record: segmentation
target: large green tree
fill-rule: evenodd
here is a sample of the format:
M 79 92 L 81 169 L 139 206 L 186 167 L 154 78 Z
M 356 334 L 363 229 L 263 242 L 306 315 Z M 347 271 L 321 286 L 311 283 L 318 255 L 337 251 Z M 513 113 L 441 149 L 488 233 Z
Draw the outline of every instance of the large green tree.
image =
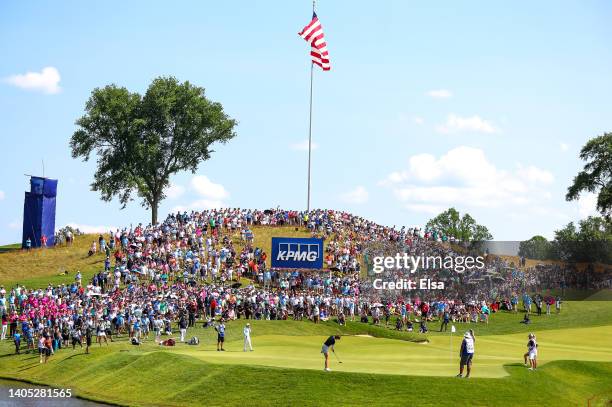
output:
M 552 244 L 551 253 L 554 258 L 565 261 L 580 262 L 600 262 L 608 264 L 612 264 L 612 222 L 605 218 L 592 216 L 578 222 L 578 226 L 571 222 L 561 229 L 555 232 L 555 238 Z
M 450 208 L 429 221 L 426 226 L 441 231 L 448 236 L 452 236 L 464 242 L 492 240 L 493 236 L 485 226 L 477 224 L 474 218 L 467 213 L 462 216 L 455 208 Z
M 159 203 L 165 198 L 164 189 L 169 186 L 171 174 L 186 170 L 195 173 L 202 161 L 208 160 L 214 151 L 210 147 L 215 143 L 225 143 L 236 135 L 234 131 L 237 122 L 226 115 L 221 104 L 210 100 L 205 95 L 205 90 L 188 82 L 181 83 L 173 77 L 160 77 L 153 80 L 144 95 L 113 85 L 94 89 L 85 107 L 85 114 L 75 122 L 78 128 L 71 137 L 70 143 L 73 158 L 81 157 L 86 162 L 95 151 L 97 155 L 97 167 L 91 187 L 95 191 L 99 191 L 103 200 L 109 201 L 117 197 L 124 208 L 135 194 L 142 199 L 142 205 L 151 210 L 151 220 L 153 224 L 157 223 Z
M 583 168 L 574 179 L 572 184 L 568 189 L 565 199 L 569 201 L 578 199 L 582 192 L 598 193 L 597 202 L 597 208 L 602 215 L 609 219 L 612 217 L 612 133 L 606 133 L 588 141 L 581 150 L 580 157 L 586 163 Z
M 551 243 L 544 236 L 535 235 L 531 239 L 520 242 L 518 255 L 524 257 L 531 259 L 535 259 L 542 260 L 551 259 L 552 254 L 551 253 Z

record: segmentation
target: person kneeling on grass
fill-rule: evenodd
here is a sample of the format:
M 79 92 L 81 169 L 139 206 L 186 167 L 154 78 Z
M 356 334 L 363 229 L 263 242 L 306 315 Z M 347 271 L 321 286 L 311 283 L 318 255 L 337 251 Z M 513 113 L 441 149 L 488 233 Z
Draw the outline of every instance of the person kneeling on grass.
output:
M 523 320 L 519 322 L 525 324 L 530 324 L 531 320 L 530 322 L 529 314 L 525 312 Z
M 323 370 L 328 372 L 332 370 L 329 367 L 329 349 L 331 348 L 332 352 L 335 352 L 334 346 L 336 342 L 336 340 L 340 340 L 341 337 L 338 335 L 333 335 L 335 336 L 331 336 L 323 343 L 321 353 L 323 353 L 325 358 L 324 368 L 325 369 Z
M 465 333 L 463 340 L 461 344 L 460 357 L 460 371 L 457 377 L 463 377 L 464 368 L 467 364 L 467 373 L 465 378 L 469 378 L 471 373 L 472 359 L 473 359 L 475 338 L 472 330 L 471 329 Z

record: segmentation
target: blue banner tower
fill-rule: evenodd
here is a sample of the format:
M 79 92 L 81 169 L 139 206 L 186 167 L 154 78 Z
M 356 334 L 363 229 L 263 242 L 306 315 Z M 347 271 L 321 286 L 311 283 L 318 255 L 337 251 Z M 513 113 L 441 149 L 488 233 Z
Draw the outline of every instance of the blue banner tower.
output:
M 47 246 L 53 246 L 55 237 L 55 221 L 56 203 L 57 185 L 58 181 L 43 177 L 31 176 L 30 181 L 30 191 L 25 193 L 23 222 L 22 247 L 26 248 L 26 240 L 30 239 L 32 247 L 41 247 L 44 239 Z

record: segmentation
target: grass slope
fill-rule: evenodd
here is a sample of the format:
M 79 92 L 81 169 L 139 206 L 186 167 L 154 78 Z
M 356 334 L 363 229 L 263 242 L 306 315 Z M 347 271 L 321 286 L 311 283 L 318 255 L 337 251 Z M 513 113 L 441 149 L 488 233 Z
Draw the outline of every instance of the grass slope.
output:
M 18 284 L 33 288 L 45 287 L 50 283 L 55 284 L 68 283 L 73 281 L 77 269 L 89 277 L 103 267 L 104 258 L 101 254 L 91 257 L 86 256 L 92 242 L 98 238 L 94 235 L 84 235 L 76 238 L 73 246 L 66 246 L 42 249 L 34 249 L 30 251 L 20 250 L 12 250 L 0 254 L 0 283 L 7 287 L 11 287 Z M 68 271 L 69 275 L 64 275 L 64 271 Z
M 564 301 L 562 305 L 562 311 L 557 315 L 553 307 L 551 316 L 544 313 L 540 316 L 531 313 L 531 325 L 520 324 L 524 314 L 520 312 L 509 312 L 503 311 L 490 315 L 489 324 L 480 323 L 476 324 L 455 324 L 459 330 L 473 328 L 478 336 L 517 333 L 539 332 L 543 330 L 571 328 L 612 325 L 612 304 L 608 301 Z M 440 325 L 436 322 L 428 324 L 432 335 L 437 335 Z
M 451 377 L 426 378 L 422 377 L 337 372 L 329 373 L 311 370 L 268 368 L 256 366 L 215 364 L 167 351 L 149 352 L 134 351 L 116 352 L 102 348 L 89 355 L 77 354 L 40 367 L 37 357 L 24 357 L 3 367 L 3 375 L 9 367 L 18 376 L 36 382 L 71 388 L 81 396 L 123 404 L 142 406 L 161 405 L 167 406 L 234 405 L 363 405 L 489 406 L 538 405 L 585 405 L 588 399 L 595 397 L 600 400 L 610 397 L 611 391 L 612 363 L 559 361 L 547 364 L 537 372 L 530 372 L 521 365 L 511 365 L 506 367 L 510 377 L 499 379 L 459 379 Z

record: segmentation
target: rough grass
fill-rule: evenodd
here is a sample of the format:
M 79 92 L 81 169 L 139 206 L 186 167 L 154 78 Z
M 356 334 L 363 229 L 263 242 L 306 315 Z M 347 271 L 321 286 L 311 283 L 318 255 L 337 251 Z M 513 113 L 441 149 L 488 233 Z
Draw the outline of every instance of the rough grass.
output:
M 491 314 L 488 324 L 483 323 L 471 324 L 455 323 L 456 327 L 461 330 L 472 328 L 480 335 L 506 334 L 513 333 L 524 333 L 547 330 L 596 326 L 612 325 L 612 303 L 608 301 L 563 301 L 561 311 L 558 315 L 552 306 L 551 315 L 545 315 L 545 307 L 541 316 L 534 313 L 530 314 L 531 324 L 527 325 L 520 323 L 524 316 L 524 312 L 511 312 L 503 311 Z M 431 335 L 437 335 L 440 325 L 437 321 L 429 324 Z M 532 312 L 536 307 L 532 305 Z
M 0 246 L 0 253 L 4 253 L 10 251 L 18 250 L 21 248 L 21 244 L 17 243 L 13 244 L 5 245 Z
M 32 288 L 43 287 L 50 283 L 55 285 L 74 281 L 75 274 L 78 269 L 86 276 L 90 276 L 103 267 L 104 258 L 102 254 L 90 257 L 86 256 L 92 241 L 97 240 L 97 235 L 77 236 L 72 246 L 65 246 L 41 249 L 33 249 L 29 251 L 18 249 L 0 253 L 0 282 L 7 287 L 19 284 Z

